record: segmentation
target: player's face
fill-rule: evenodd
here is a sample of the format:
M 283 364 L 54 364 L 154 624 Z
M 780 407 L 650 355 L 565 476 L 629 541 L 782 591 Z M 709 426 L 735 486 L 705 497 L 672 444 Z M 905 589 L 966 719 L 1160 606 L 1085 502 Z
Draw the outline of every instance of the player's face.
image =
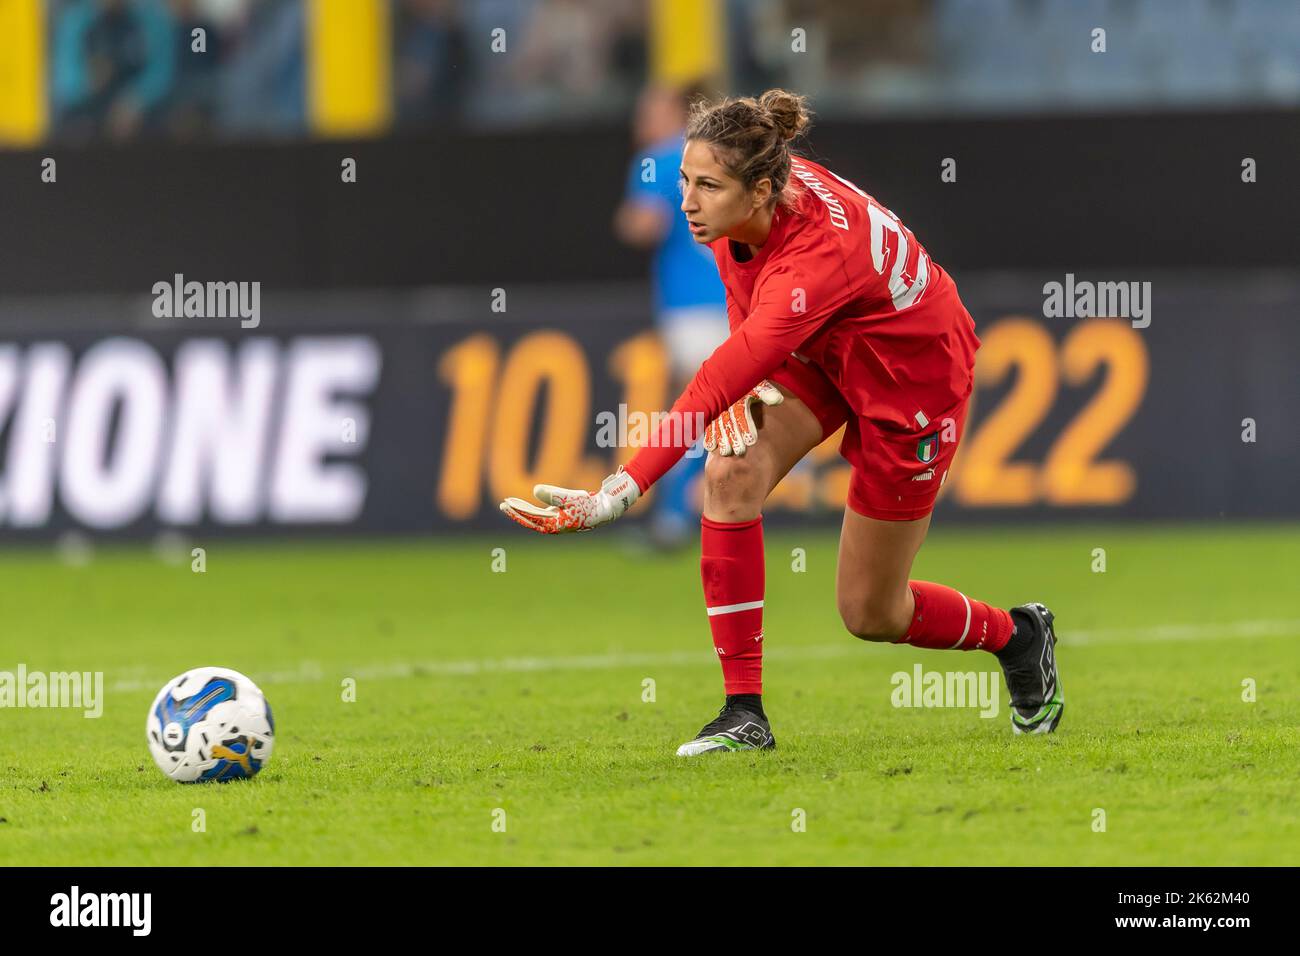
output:
M 692 236 L 697 243 L 707 244 L 721 237 L 729 235 L 744 225 L 767 200 L 761 190 L 749 190 L 716 159 L 711 148 L 701 141 L 690 140 L 686 144 L 679 173 L 682 196 L 681 210 L 687 218 Z

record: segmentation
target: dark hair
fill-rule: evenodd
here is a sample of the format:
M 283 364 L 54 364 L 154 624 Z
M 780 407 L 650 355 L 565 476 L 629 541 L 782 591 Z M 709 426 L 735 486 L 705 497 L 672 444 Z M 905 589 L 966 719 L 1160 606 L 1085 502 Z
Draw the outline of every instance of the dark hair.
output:
M 793 201 L 793 191 L 789 186 L 792 153 L 789 144 L 810 126 L 810 116 L 804 97 L 779 89 L 772 89 L 758 97 L 728 97 L 715 104 L 701 98 L 692 103 L 688 119 L 685 138 L 710 144 L 719 162 L 748 189 L 752 189 L 761 179 L 771 179 L 773 200 L 788 205 Z

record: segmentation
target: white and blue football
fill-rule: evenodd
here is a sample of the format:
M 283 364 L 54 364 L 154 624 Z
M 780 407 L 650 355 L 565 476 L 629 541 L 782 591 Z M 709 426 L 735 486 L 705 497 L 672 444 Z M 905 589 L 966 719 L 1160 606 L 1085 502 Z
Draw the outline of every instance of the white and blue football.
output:
M 227 668 L 207 667 L 192 669 L 168 682 L 159 692 L 149 710 L 146 727 L 148 745 L 155 762 L 165 775 L 179 783 L 222 782 L 255 776 L 271 758 L 274 734 L 274 721 L 269 703 L 259 688 L 245 675 Z

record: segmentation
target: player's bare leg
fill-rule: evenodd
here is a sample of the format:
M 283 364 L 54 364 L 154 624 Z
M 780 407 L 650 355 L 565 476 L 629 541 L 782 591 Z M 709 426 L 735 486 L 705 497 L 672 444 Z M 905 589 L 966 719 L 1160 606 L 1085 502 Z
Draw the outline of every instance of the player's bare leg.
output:
M 912 521 L 887 521 L 866 517 L 846 508 L 840 537 L 836 587 L 838 609 L 846 628 L 855 636 L 868 641 L 895 642 L 904 635 L 913 617 L 915 600 L 909 585 L 911 567 L 929 528 L 931 515 Z
M 760 440 L 739 457 L 710 454 L 705 466 L 704 503 L 701 525 L 701 567 L 707 611 L 716 651 L 722 664 L 727 700 L 718 716 L 678 750 L 680 756 L 748 749 L 766 749 L 776 746 L 761 701 L 763 562 L 761 510 L 770 492 L 803 457 L 823 440 L 823 427 L 813 412 L 787 389 L 778 385 L 784 398 L 782 404 L 755 410 Z
M 987 650 L 994 653 L 1002 664 L 1011 698 L 1011 721 L 1015 733 L 1047 733 L 1055 730 L 1063 711 L 1064 700 L 1055 666 L 1053 613 L 1041 604 L 1027 604 L 1005 612 L 942 585 L 910 579 L 911 566 L 929 528 L 930 516 L 908 522 L 873 519 L 846 508 L 837 567 L 837 600 L 841 617 L 850 633 L 864 640 L 951 650 Z
M 710 454 L 706 463 L 703 512 L 705 517 L 718 522 L 737 522 L 751 520 L 760 515 L 763 503 L 782 478 L 810 451 L 823 441 L 822 427 L 813 412 L 787 388 L 778 384 L 784 400 L 779 406 L 755 406 L 755 418 L 761 439 L 741 456 L 723 456 Z

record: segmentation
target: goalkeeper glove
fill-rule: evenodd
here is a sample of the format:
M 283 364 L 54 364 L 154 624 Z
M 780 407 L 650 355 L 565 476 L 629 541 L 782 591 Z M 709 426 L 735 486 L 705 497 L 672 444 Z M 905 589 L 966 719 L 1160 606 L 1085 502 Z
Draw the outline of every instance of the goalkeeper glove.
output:
M 743 455 L 748 447 L 756 444 L 758 437 L 751 407 L 756 400 L 768 406 L 780 405 L 783 400 L 781 392 L 768 380 L 763 380 L 706 427 L 703 444 L 706 451 L 715 452 L 722 456 Z
M 500 510 L 521 525 L 539 533 L 552 534 L 586 531 L 610 522 L 622 515 L 639 497 L 641 492 L 634 478 L 620 467 L 616 473 L 607 477 L 597 492 L 592 493 L 542 484 L 534 486 L 534 496 L 549 507 L 542 508 L 518 498 L 510 497 L 500 503 Z

